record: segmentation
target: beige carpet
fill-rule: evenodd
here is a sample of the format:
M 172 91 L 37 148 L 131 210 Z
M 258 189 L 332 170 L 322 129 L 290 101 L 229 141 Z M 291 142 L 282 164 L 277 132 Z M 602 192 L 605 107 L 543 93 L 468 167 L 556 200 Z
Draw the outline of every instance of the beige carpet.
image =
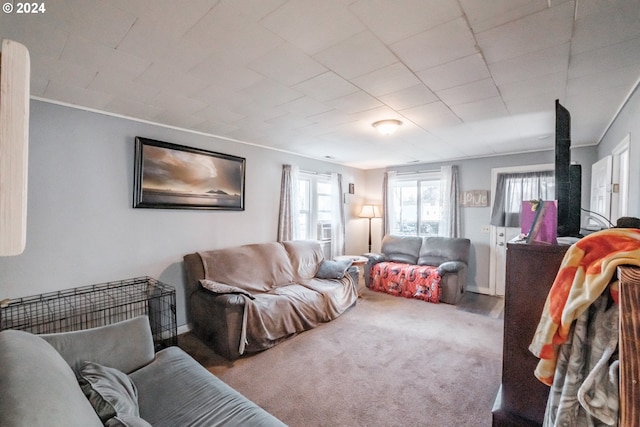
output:
M 267 351 L 232 362 L 224 360 L 190 334 L 181 335 L 179 342 L 181 346 L 221 379 L 292 427 L 333 426 L 490 426 L 492 405 L 500 383 L 503 320 L 462 310 L 446 304 L 433 304 L 386 295 L 365 290 L 364 297 L 340 318 L 290 339 Z

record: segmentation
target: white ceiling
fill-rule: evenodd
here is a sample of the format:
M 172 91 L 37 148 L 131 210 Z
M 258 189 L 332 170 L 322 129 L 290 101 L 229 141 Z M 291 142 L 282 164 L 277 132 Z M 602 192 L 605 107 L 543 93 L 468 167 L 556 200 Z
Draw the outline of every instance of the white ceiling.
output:
M 31 96 L 205 133 L 367 169 L 414 162 L 427 162 L 533 151 L 553 148 L 555 98 L 571 111 L 573 146 L 597 144 L 640 77 L 640 2 L 636 0 L 122 0 L 46 0 L 44 14 L 0 13 L 0 37 L 20 41 L 30 50 L 32 67 Z M 404 123 L 396 134 L 388 138 L 377 134 L 370 123 L 391 117 Z

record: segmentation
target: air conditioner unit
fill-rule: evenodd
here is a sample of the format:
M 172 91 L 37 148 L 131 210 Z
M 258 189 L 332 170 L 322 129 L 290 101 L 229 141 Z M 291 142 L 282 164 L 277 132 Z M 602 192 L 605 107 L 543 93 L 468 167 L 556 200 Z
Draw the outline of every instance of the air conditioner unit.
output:
M 331 238 L 331 232 L 332 228 L 331 223 L 318 223 L 317 228 L 317 235 L 318 240 L 330 240 Z

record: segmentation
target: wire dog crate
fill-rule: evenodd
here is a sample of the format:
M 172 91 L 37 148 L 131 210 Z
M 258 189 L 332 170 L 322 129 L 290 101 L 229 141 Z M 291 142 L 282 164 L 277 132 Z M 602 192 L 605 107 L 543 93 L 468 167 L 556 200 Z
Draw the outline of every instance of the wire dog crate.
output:
M 171 345 L 177 345 L 176 304 L 176 295 L 173 287 L 149 277 L 141 277 L 132 279 L 93 285 L 3 301 L 0 307 L 0 330 L 15 329 L 38 334 L 73 331 L 106 325 L 141 315 L 148 315 L 156 349 Z

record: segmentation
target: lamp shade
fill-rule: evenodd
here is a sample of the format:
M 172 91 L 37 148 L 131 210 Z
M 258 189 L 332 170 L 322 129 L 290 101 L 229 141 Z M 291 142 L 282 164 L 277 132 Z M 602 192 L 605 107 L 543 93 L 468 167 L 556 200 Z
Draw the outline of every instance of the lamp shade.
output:
M 377 206 L 375 205 L 363 205 L 361 210 L 359 214 L 359 217 L 364 218 L 379 218 L 380 214 Z

